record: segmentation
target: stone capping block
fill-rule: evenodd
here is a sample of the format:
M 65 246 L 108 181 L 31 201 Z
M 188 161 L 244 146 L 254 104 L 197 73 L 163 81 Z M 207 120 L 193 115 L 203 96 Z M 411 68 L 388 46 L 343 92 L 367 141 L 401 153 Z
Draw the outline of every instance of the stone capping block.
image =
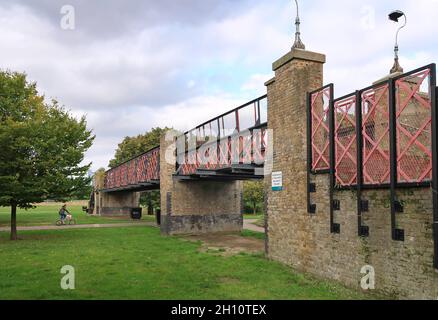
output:
M 273 71 L 277 70 L 286 64 L 295 59 L 324 63 L 326 62 L 326 56 L 323 54 L 318 53 L 304 50 L 296 49 L 294 49 L 273 63 Z
M 274 76 L 273 78 L 269 80 L 264 84 L 266 87 L 274 83 L 276 79 Z

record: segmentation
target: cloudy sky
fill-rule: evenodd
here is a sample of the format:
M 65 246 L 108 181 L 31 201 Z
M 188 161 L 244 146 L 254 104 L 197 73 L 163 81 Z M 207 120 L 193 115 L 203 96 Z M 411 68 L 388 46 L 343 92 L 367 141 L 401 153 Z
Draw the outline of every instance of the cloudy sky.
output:
M 0 68 L 26 72 L 31 80 L 38 83 L 39 90 L 49 98 L 56 98 L 78 116 L 86 114 L 89 125 L 97 136 L 94 146 L 88 153 L 86 160 L 93 163 L 93 168 L 106 167 L 118 144 L 125 136 L 136 135 L 156 126 L 172 126 L 178 129 L 189 129 L 197 124 L 265 93 L 264 82 L 272 77 L 271 63 L 289 51 L 293 41 L 294 25 L 294 8 L 292 0 L 12 0 L 0 0 Z M 392 51 L 397 25 L 387 20 L 387 14 L 394 9 L 401 9 L 408 14 L 408 26 L 400 34 L 401 63 L 406 71 L 438 60 L 437 24 L 438 0 L 366 0 L 362 1 L 340 0 L 301 0 L 302 39 L 309 50 L 326 53 L 325 83 L 335 82 L 335 94 L 339 96 L 364 87 L 387 74 L 392 65 Z M 70 19 L 73 7 L 75 20 Z

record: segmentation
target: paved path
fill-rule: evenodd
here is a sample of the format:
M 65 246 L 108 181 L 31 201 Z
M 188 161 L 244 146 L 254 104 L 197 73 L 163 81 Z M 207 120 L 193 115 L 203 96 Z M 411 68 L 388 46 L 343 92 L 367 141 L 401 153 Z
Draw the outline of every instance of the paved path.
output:
M 20 231 L 27 231 L 50 230 L 74 229 L 104 228 L 117 228 L 124 227 L 147 226 L 156 226 L 156 224 L 151 222 L 133 222 L 129 223 L 123 223 L 101 224 L 86 224 L 82 225 L 62 226 L 38 226 L 18 227 L 17 230 Z M 6 232 L 10 231 L 10 227 L 1 227 L 0 232 Z
M 244 229 L 256 232 L 265 233 L 265 229 L 254 224 L 259 220 L 248 219 L 246 220 L 244 220 L 244 224 L 243 229 Z
M 106 228 L 118 228 L 123 227 L 146 226 L 151 226 L 155 228 L 156 224 L 152 222 L 133 222 L 129 223 L 123 223 L 101 224 L 90 224 L 67 226 L 36 226 L 18 227 L 17 230 L 20 231 L 28 231 L 51 230 L 74 229 Z M 254 224 L 259 220 L 254 220 L 244 220 L 244 229 L 256 232 L 264 233 L 265 229 Z M 10 232 L 10 227 L 0 227 L 0 232 Z

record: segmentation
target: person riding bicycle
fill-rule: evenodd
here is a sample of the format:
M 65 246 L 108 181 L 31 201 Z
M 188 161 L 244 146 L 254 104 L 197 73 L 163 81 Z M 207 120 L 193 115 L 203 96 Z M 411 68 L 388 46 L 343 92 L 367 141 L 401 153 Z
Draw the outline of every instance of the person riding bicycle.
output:
M 65 203 L 61 208 L 59 212 L 60 218 L 61 216 L 61 221 L 64 222 L 67 217 L 67 213 L 69 215 L 71 215 L 69 211 L 67 210 L 67 206 Z

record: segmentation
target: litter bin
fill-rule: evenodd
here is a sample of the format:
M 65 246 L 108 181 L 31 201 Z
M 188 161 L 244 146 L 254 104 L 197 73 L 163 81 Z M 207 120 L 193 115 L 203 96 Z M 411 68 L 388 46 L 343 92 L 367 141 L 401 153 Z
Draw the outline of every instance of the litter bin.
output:
M 140 220 L 142 217 L 142 208 L 133 208 L 131 212 L 131 218 L 136 220 Z
M 156 212 L 156 219 L 157 225 L 161 225 L 161 209 L 157 209 Z

